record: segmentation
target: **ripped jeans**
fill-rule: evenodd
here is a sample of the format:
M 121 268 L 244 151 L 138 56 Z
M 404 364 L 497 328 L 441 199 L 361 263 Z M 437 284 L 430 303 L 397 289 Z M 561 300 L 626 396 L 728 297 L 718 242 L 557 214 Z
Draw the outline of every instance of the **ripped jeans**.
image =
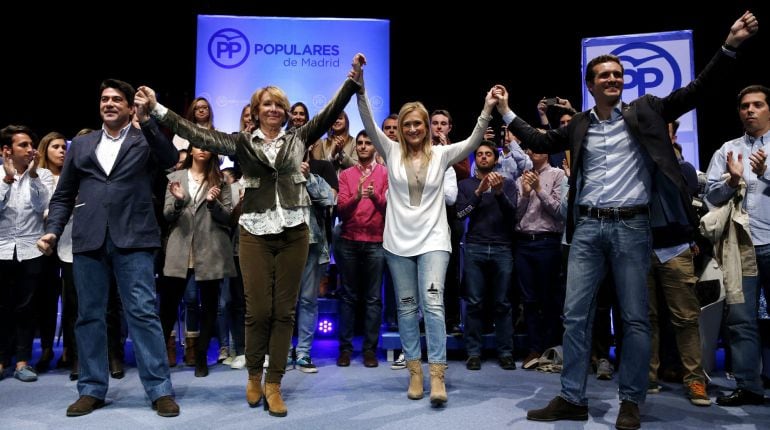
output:
M 446 364 L 446 332 L 443 297 L 445 276 L 450 254 L 445 251 L 431 251 L 417 256 L 403 257 L 384 251 L 387 263 L 393 280 L 397 303 L 399 332 L 406 361 L 421 359 L 419 316 L 418 309 L 423 314 L 429 363 Z

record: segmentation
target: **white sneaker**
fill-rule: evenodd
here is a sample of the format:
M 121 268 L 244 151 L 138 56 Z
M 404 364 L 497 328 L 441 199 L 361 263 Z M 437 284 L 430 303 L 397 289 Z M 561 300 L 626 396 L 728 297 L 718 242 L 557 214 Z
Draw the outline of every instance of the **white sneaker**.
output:
M 264 360 L 263 364 L 263 368 L 266 369 L 269 367 L 269 355 L 266 354 Z
M 405 357 L 403 351 L 391 365 L 391 369 L 395 370 L 399 370 L 407 368 L 406 367 L 406 362 Z
M 221 364 L 227 366 L 233 365 L 232 364 L 233 362 L 235 357 L 231 355 L 227 355 L 229 356 L 223 360 Z
M 228 356 L 228 346 L 224 346 L 219 348 L 219 353 L 218 357 L 217 362 L 222 363 Z
M 246 363 L 245 355 L 239 355 L 232 359 L 232 360 L 231 366 L 230 364 L 231 369 L 242 369 L 245 367 Z

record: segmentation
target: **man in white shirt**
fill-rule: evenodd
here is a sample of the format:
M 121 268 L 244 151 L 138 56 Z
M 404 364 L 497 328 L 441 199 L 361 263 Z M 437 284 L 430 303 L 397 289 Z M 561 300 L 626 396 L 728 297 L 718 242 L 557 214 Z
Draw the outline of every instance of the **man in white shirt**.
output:
M 4 372 L 3 364 L 12 354 L 16 356 L 15 378 L 24 382 L 37 381 L 37 374 L 29 364 L 31 358 L 35 326 L 32 298 L 42 278 L 43 262 L 42 254 L 35 246 L 36 239 L 43 233 L 44 217 L 53 188 L 53 177 L 50 171 L 38 168 L 37 139 L 27 126 L 10 125 L 0 130 L 0 144 L 2 148 L 4 177 L 0 185 L 0 272 L 2 276 L 0 283 L 0 380 Z M 9 343 L 14 338 L 13 352 Z

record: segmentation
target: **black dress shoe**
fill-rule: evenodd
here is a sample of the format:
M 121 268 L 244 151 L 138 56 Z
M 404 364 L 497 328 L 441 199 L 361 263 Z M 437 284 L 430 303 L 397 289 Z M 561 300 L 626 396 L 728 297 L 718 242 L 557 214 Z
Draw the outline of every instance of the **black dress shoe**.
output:
M 635 430 L 640 428 L 640 412 L 637 404 L 627 400 L 621 402 L 620 410 L 616 422 L 616 429 L 623 430 Z
M 122 360 L 115 358 L 111 359 L 109 364 L 110 374 L 112 378 L 117 379 L 121 379 L 125 376 L 124 367 Z
M 763 405 L 765 400 L 764 395 L 755 393 L 741 388 L 739 388 L 728 395 L 717 397 L 716 402 L 718 405 L 731 407 L 731 406 L 754 405 Z
M 588 407 L 573 404 L 565 400 L 561 397 L 557 395 L 545 408 L 527 411 L 527 419 L 535 421 L 556 421 L 561 420 L 584 421 L 588 421 Z
M 479 356 L 470 356 L 466 361 L 466 369 L 475 371 L 481 369 L 481 361 Z

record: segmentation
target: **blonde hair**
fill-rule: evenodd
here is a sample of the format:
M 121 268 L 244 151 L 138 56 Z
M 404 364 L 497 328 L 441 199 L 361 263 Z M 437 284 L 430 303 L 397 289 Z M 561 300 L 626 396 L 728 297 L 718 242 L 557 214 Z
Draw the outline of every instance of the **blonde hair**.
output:
M 48 155 L 47 153 L 48 147 L 52 141 L 59 139 L 64 140 L 66 146 L 66 137 L 62 134 L 58 132 L 50 132 L 43 137 L 40 142 L 37 149 L 39 154 L 41 155 L 38 167 L 43 168 L 49 169 L 50 162 L 48 159 Z
M 284 117 L 282 125 L 285 125 L 288 119 L 290 103 L 285 93 L 279 88 L 275 86 L 267 86 L 257 90 L 252 94 L 250 102 L 252 119 L 256 127 L 259 127 L 258 111 L 261 99 L 265 93 L 266 93 L 284 109 Z
M 405 138 L 403 134 L 403 123 L 405 116 L 413 112 L 417 112 L 423 122 L 426 129 L 426 133 L 421 145 L 421 151 L 429 162 L 432 157 L 432 145 L 429 127 L 430 122 L 428 112 L 424 105 L 420 102 L 406 102 L 401 108 L 398 115 L 398 129 L 397 131 L 402 152 L 401 156 L 404 163 L 408 162 L 408 149 Z

